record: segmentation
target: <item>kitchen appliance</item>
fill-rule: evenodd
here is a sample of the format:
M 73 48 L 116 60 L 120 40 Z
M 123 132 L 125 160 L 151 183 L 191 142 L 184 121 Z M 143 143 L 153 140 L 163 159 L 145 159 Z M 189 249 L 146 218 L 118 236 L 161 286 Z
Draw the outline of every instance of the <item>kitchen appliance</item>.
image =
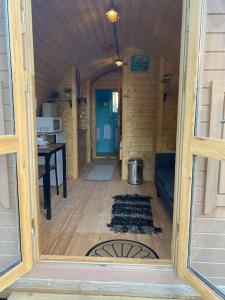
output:
M 63 128 L 62 127 L 62 119 L 57 117 L 38 117 L 36 118 L 37 126 L 37 132 L 40 133 L 54 133 L 61 132 Z

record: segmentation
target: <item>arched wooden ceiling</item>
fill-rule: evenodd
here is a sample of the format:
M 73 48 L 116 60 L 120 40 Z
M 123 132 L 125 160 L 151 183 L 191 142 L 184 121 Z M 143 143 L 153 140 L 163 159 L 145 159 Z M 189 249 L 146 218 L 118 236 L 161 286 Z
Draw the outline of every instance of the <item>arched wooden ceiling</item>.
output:
M 36 80 L 46 82 L 46 86 L 53 88 L 63 77 L 66 72 L 74 65 L 78 66 L 84 79 L 92 79 L 102 73 L 115 67 L 113 63 L 116 57 L 115 47 L 110 51 L 110 44 L 114 44 L 112 25 L 105 19 L 105 12 L 110 0 L 32 0 L 35 65 L 36 75 Z M 162 56 L 172 63 L 178 64 L 179 60 L 181 21 L 182 0 L 114 0 L 115 5 L 117 6 L 120 12 L 120 20 L 116 23 L 118 35 L 118 41 L 121 54 L 125 47 L 132 47 L 143 50 L 154 56 Z M 107 52 L 105 48 L 109 48 Z

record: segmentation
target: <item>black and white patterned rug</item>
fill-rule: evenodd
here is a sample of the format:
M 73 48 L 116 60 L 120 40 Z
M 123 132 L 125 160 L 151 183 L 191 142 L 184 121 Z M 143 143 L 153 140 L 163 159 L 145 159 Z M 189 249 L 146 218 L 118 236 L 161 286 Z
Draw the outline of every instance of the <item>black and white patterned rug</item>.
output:
M 132 258 L 153 259 L 157 259 L 159 258 L 156 252 L 152 249 L 146 245 L 142 244 L 142 243 L 130 240 L 122 239 L 117 239 L 115 240 L 110 240 L 102 242 L 98 244 L 93 247 L 87 252 L 86 256 L 99 257 L 109 257 L 128 258 Z
M 155 227 L 153 222 L 153 218 L 151 204 L 151 196 L 144 196 L 135 194 L 133 195 L 118 195 L 114 196 L 114 203 L 112 207 L 112 216 L 111 223 L 107 225 L 111 231 L 124 233 L 141 234 L 159 233 L 162 231 L 161 228 Z

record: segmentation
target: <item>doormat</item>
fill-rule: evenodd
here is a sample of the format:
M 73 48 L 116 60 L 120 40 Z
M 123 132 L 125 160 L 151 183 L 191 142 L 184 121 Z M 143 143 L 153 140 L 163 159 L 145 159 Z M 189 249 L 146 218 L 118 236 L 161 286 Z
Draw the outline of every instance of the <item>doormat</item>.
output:
M 91 248 L 87 253 L 86 256 L 99 257 L 109 257 L 132 258 L 153 259 L 159 259 L 159 258 L 156 252 L 152 249 L 146 245 L 135 241 L 123 239 L 116 239 L 114 240 L 108 240 L 100 243 Z
M 111 181 L 112 179 L 115 167 L 115 162 L 113 161 L 112 163 L 104 164 L 98 164 L 94 165 L 94 166 L 89 173 L 86 179 L 90 181 Z
M 110 224 L 107 224 L 111 231 L 113 231 L 117 233 L 121 232 L 122 233 L 145 234 L 158 233 L 162 232 L 162 229 L 154 226 L 153 222 L 153 218 L 151 204 L 151 197 L 147 196 L 143 196 L 136 194 L 132 195 L 120 195 L 114 196 L 114 203 L 112 207 L 112 219 Z

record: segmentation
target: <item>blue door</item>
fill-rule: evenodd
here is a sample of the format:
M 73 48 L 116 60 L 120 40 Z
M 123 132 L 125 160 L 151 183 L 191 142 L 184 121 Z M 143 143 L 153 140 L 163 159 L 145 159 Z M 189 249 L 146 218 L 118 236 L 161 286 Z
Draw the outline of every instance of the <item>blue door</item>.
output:
M 99 156 L 115 156 L 118 151 L 118 93 L 111 90 L 96 90 L 96 154 Z

